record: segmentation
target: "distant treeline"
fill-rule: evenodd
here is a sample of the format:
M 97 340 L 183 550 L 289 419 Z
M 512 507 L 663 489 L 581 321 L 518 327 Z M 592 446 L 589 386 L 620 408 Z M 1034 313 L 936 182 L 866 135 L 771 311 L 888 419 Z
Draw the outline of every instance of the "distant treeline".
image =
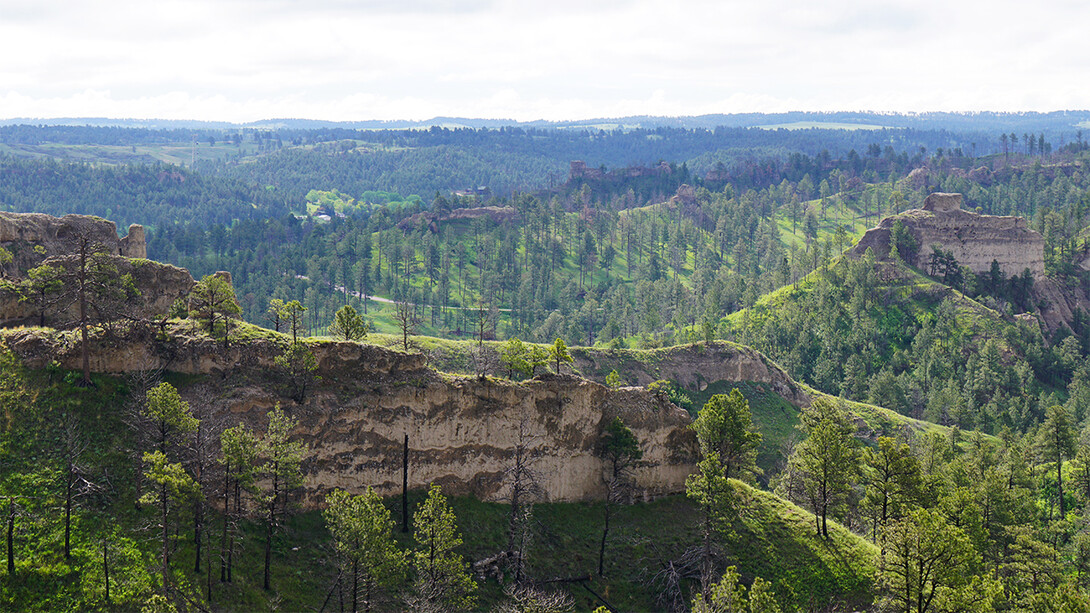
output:
M 154 229 L 178 224 L 205 227 L 218 224 L 231 224 L 241 220 L 287 215 L 287 203 L 280 196 L 262 187 L 253 187 L 225 177 L 205 176 L 174 166 L 158 165 L 111 166 L 61 162 L 47 159 L 22 159 L 0 156 L 0 210 L 45 213 L 57 216 L 73 213 L 99 216 L 114 221 L 122 229 L 135 222 Z

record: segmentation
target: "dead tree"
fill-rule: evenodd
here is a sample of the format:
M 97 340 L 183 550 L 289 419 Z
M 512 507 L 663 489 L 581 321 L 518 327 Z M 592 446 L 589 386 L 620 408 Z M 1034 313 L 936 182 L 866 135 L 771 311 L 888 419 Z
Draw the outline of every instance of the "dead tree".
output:
M 508 525 L 508 548 L 510 565 L 516 584 L 521 583 L 525 577 L 526 555 L 531 542 L 533 505 L 544 494 L 540 474 L 534 469 L 534 463 L 541 453 L 537 444 L 542 437 L 534 432 L 529 416 L 525 409 L 521 414 L 518 426 L 518 434 L 513 452 L 512 463 L 505 471 L 506 478 L 510 483 L 510 505 Z

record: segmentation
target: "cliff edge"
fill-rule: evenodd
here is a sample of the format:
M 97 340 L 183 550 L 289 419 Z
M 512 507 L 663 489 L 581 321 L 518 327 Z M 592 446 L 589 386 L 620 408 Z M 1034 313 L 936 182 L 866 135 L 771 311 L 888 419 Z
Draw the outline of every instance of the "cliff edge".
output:
M 207 402 L 213 415 L 263 431 L 267 412 L 278 403 L 300 422 L 294 434 L 313 451 L 305 465 L 307 503 L 317 503 L 328 490 L 339 487 L 357 493 L 371 486 L 385 496 L 400 492 L 403 446 L 408 436 L 410 489 L 438 482 L 452 495 L 471 495 L 484 500 L 503 500 L 507 493 L 505 476 L 519 447 L 532 459 L 545 499 L 553 502 L 604 498 L 607 468 L 595 452 L 603 427 L 619 415 L 639 439 L 644 458 L 633 471 L 638 497 L 650 498 L 683 491 L 695 461 L 695 441 L 688 412 L 639 387 L 612 389 L 578 377 L 549 375 L 522 382 L 441 374 L 427 367 L 425 356 L 354 342 L 307 342 L 317 359 L 319 380 L 300 402 L 294 402 L 283 384 L 288 377 L 273 361 L 288 346 L 287 338 L 268 331 L 265 337 L 233 342 L 225 351 L 222 342 L 193 332 L 192 322 L 171 322 L 163 334 L 135 327 L 122 337 L 94 339 L 91 358 L 92 370 L 122 375 L 151 369 L 198 375 L 181 392 L 193 402 Z M 32 369 L 55 363 L 64 368 L 77 368 L 80 350 L 73 334 L 36 330 L 11 330 L 2 335 L 6 345 Z
M 920 245 L 916 257 L 910 264 L 922 269 L 927 268 L 933 244 L 953 253 L 956 260 L 976 273 L 988 272 L 994 259 L 1008 277 L 1022 274 L 1027 268 L 1037 278 L 1044 277 L 1044 238 L 1038 233 L 1029 229 L 1026 221 L 1023 217 L 983 215 L 961 209 L 962 194 L 934 193 L 928 196 L 922 209 L 915 209 L 883 219 L 878 226 L 867 231 L 851 252 L 860 256 L 869 248 L 880 258 L 888 256 L 892 231 L 895 224 L 900 220 Z

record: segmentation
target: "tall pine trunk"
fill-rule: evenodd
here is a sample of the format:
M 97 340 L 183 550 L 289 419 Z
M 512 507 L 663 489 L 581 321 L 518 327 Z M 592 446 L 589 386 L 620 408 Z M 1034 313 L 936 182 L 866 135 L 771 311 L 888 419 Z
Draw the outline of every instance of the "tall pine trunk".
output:
M 166 596 L 168 592 L 169 581 L 168 542 L 169 535 L 168 530 L 168 494 L 165 482 L 161 487 L 161 536 L 162 540 L 161 563 L 161 568 L 163 587 L 163 595 Z
M 274 527 L 276 502 L 279 495 L 278 467 L 274 462 L 273 469 L 273 484 L 266 525 L 266 536 L 264 566 L 264 577 L 263 586 L 265 590 L 271 590 L 270 576 L 272 540 Z
M 224 469 L 223 500 L 223 528 L 221 541 L 220 568 L 220 582 L 227 582 L 227 558 L 228 526 L 230 514 L 229 509 L 229 463 L 225 463 Z

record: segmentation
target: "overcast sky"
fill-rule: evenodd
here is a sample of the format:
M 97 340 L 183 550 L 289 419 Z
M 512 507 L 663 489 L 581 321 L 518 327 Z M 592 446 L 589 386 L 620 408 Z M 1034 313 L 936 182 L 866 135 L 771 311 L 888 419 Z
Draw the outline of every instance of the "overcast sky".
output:
M 900 111 L 1035 110 L 1090 109 L 1090 3 L 1084 1 L 846 0 L 805 1 L 525 0 L 0 0 L 0 117 L 100 117 L 247 121 L 271 118 L 302 118 L 336 120 L 423 119 L 438 116 L 555 120 L 632 115 L 692 115 L 710 113 L 852 110 Z

